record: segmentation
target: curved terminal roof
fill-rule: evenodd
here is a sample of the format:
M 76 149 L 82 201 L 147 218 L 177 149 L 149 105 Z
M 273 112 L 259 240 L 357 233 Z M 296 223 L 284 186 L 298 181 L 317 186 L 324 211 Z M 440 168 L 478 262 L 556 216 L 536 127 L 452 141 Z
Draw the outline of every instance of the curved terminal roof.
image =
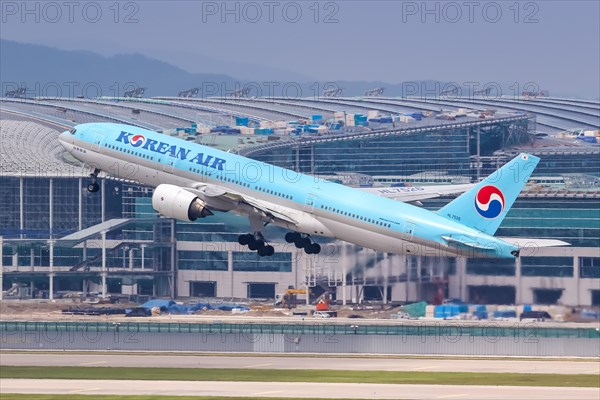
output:
M 247 155 L 273 148 L 304 145 L 320 142 L 365 139 L 384 136 L 418 133 L 424 130 L 443 129 L 449 126 L 460 127 L 481 124 L 489 125 L 503 120 L 536 117 L 538 129 L 552 134 L 573 128 L 600 129 L 600 103 L 596 101 L 544 97 L 490 98 L 478 97 L 453 99 L 449 98 L 342 97 L 338 98 L 192 98 L 159 97 L 149 99 L 113 98 L 83 99 L 51 98 L 21 99 L 0 98 L 0 118 L 2 122 L 2 172 L 34 174 L 36 163 L 49 166 L 62 159 L 55 154 L 61 152 L 58 142 L 51 139 L 59 132 L 81 123 L 94 122 L 119 122 L 157 131 L 188 127 L 195 122 L 210 126 L 235 124 L 235 117 L 247 117 L 257 123 L 276 121 L 309 120 L 313 114 L 323 115 L 324 120 L 330 120 L 335 112 L 357 113 L 366 114 L 370 111 L 379 111 L 381 115 L 409 113 L 416 111 L 452 111 L 461 108 L 476 110 L 496 109 L 497 113 L 492 117 L 481 119 L 469 116 L 452 121 L 438 120 L 432 117 L 406 124 L 386 125 L 352 128 L 345 132 L 337 131 L 322 135 L 283 136 L 273 137 L 258 135 L 199 135 L 187 138 L 226 150 L 232 150 Z M 558 152 L 586 149 L 598 152 L 598 146 L 557 137 L 538 142 L 544 147 L 557 146 Z M 18 136 L 27 140 L 11 141 Z M 40 151 L 45 155 L 39 158 Z
M 81 166 L 67 163 L 63 157 L 66 153 L 58 141 L 58 136 L 61 131 L 35 121 L 21 117 L 22 120 L 0 119 L 0 176 L 56 177 L 84 177 L 88 174 Z M 3 112 L 2 117 L 6 116 Z

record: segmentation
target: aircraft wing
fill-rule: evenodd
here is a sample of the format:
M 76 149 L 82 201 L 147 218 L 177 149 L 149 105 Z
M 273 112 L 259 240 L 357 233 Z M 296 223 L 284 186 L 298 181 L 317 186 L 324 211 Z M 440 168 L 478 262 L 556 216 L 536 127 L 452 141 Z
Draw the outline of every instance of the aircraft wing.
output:
M 475 184 L 461 184 L 459 185 L 420 186 L 408 187 L 383 187 L 361 188 L 359 189 L 379 196 L 385 197 L 404 202 L 416 202 L 427 199 L 439 197 L 444 195 L 459 194 L 467 191 L 472 188 Z
M 292 224 L 297 225 L 297 221 L 293 217 L 289 216 L 288 208 L 272 203 L 263 201 L 220 186 L 209 184 L 199 184 L 194 187 L 183 188 L 195 194 L 205 201 L 209 208 L 214 207 L 217 209 L 222 209 L 224 205 L 228 205 L 231 209 L 235 209 L 270 222 L 277 220 Z

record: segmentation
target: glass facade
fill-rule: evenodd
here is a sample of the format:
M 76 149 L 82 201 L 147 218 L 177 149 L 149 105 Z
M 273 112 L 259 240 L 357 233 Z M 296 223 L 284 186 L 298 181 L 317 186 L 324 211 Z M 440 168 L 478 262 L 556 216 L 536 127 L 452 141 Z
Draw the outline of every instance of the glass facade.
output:
M 19 178 L 13 177 L 8 177 L 0 176 L 0 235 L 8 237 L 13 237 L 18 235 L 20 230 L 20 187 Z
M 495 123 L 483 126 L 456 127 L 440 130 L 427 130 L 417 133 L 410 133 L 354 139 L 329 140 L 325 137 L 321 140 L 309 145 L 302 145 L 302 141 L 290 145 L 250 152 L 252 158 L 305 173 L 324 175 L 347 172 L 381 176 L 409 175 L 426 172 L 442 176 L 451 175 L 474 176 L 475 172 L 471 160 L 471 156 L 478 154 L 477 135 L 480 134 L 479 155 L 490 155 L 509 143 L 517 144 L 527 140 L 529 128 L 529 119 L 523 119 L 519 121 Z
M 531 153 L 540 157 L 540 161 L 534 173 L 534 176 L 554 176 L 569 173 L 589 174 L 595 176 L 600 176 L 600 150 L 569 151 L 564 149 L 562 150 L 540 152 L 532 151 Z M 515 151 L 508 153 L 508 157 L 511 158 L 517 155 Z
M 593 278 L 597 279 L 600 278 L 600 257 L 580 257 L 579 260 L 580 278 Z
M 292 253 L 276 253 L 271 257 L 259 257 L 255 252 L 244 252 L 232 251 L 233 263 L 233 271 L 260 272 L 292 272 Z M 178 251 L 178 268 L 181 270 L 223 271 L 228 271 L 228 251 L 223 251 L 211 250 L 208 248 L 197 251 Z
M 577 247 L 600 247 L 600 202 L 594 198 L 577 198 L 569 197 L 563 193 L 548 197 L 518 197 L 497 232 L 495 236 L 516 237 L 547 238 L 563 240 Z M 423 200 L 426 209 L 437 210 L 449 202 L 451 198 L 439 199 Z
M 78 214 L 79 204 L 78 200 L 80 191 L 84 189 L 80 187 L 77 179 L 52 179 L 53 189 L 53 195 L 55 199 L 53 203 L 53 233 L 59 236 L 63 236 L 68 233 L 75 232 L 78 228 L 79 224 Z
M 271 257 L 259 257 L 256 253 L 242 252 L 233 252 L 233 270 L 238 271 L 274 272 L 292 272 L 292 253 L 276 253 Z
M 497 233 L 498 236 L 516 236 L 542 238 L 551 238 L 563 240 L 574 246 L 589 247 L 600 247 L 600 202 L 593 198 L 583 199 L 571 198 L 559 195 L 553 198 L 547 197 L 539 198 L 521 197 L 517 199 Z
M 24 210 L 24 229 L 28 237 L 48 237 L 50 228 L 49 219 L 49 180 L 42 178 L 30 178 L 24 180 L 23 196 Z
M 521 270 L 522 276 L 536 276 L 559 277 L 573 277 L 573 257 L 521 257 Z
M 437 172 L 444 174 L 469 175 L 469 136 L 466 129 L 372 138 L 364 140 L 340 140 L 314 144 L 310 146 L 272 150 L 253 155 L 252 158 L 305 173 L 324 175 L 346 172 L 361 173 L 371 175 L 407 175 L 423 172 Z
M 61 237 L 79 230 L 79 198 L 80 192 L 82 197 L 82 227 L 85 228 L 100 223 L 102 212 L 100 195 L 89 193 L 86 189 L 87 179 L 82 179 L 81 186 L 78 178 L 56 178 L 18 177 L 0 176 L 0 236 L 7 238 L 23 237 L 32 239 L 37 238 Z M 105 198 L 105 219 L 120 218 L 122 214 L 121 209 L 120 183 L 107 180 Z M 21 231 L 20 197 L 21 189 L 23 193 L 23 228 Z M 50 191 L 52 181 L 52 220 L 50 216 Z
M 476 275 L 501 276 L 515 276 L 516 272 L 516 264 L 514 259 L 468 259 L 467 261 L 466 270 L 467 274 Z
M 221 251 L 178 251 L 178 268 L 181 270 L 197 270 L 220 271 L 228 271 L 228 253 Z

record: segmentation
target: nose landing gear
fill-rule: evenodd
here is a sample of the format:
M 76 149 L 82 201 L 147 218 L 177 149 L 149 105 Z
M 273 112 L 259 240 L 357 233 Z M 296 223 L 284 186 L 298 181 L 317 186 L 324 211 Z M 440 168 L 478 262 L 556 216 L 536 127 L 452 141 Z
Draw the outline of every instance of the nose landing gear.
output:
M 92 181 L 87 187 L 88 192 L 93 193 L 95 193 L 99 191 L 100 187 L 97 181 L 98 174 L 101 172 L 99 169 L 94 169 L 94 173 L 90 174 L 90 179 L 91 177 Z

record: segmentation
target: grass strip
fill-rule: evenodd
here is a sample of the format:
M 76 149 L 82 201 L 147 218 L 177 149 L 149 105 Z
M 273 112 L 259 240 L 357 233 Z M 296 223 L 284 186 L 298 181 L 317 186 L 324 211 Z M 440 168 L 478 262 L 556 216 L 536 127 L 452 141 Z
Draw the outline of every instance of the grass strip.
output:
M 289 382 L 352 383 L 404 384 L 521 386 L 576 387 L 600 387 L 599 375 L 535 374 L 451 372 L 376 371 L 307 370 L 245 369 L 162 368 L 95 367 L 67 367 L 1 366 L 0 371 L 0 378 L 47 379 L 90 379 L 113 380 L 163 380 L 186 381 L 232 381 L 255 382 Z M 314 364 L 318 368 L 318 361 Z
M 86 351 L 76 350 L 24 350 L 0 349 L 0 356 L 3 354 L 51 354 L 55 355 L 59 354 L 80 355 L 124 355 L 147 356 L 167 356 L 216 357 L 283 358 L 331 358 L 336 359 L 340 358 L 365 359 L 416 359 L 439 360 L 469 360 L 516 361 L 573 362 L 600 362 L 600 357 L 556 357 L 552 356 L 542 357 L 516 356 L 488 356 L 444 355 L 413 355 L 383 354 L 360 354 L 350 353 L 328 354 L 306 353 L 241 353 L 229 352 L 225 353 L 211 352 L 143 351 L 129 351 L 113 350 L 109 351 L 95 350 Z

